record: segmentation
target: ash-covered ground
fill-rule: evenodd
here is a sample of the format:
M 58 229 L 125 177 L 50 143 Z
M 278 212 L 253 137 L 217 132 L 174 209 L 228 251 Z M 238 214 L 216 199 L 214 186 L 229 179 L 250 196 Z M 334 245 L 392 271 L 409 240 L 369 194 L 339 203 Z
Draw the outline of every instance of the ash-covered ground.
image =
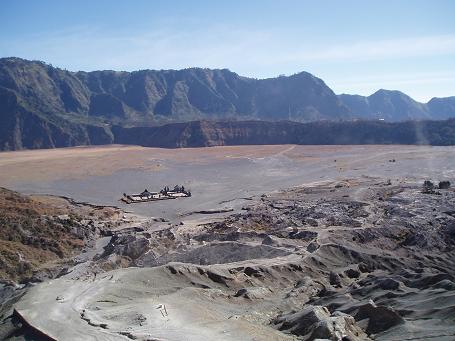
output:
M 17 340 L 313 340 L 455 340 L 455 193 L 453 187 L 423 194 L 422 185 L 425 180 L 453 180 L 455 160 L 453 147 L 442 148 L 407 146 L 296 146 L 249 146 L 172 151 L 153 149 L 104 148 L 78 152 L 79 165 L 66 176 L 67 162 L 58 164 L 63 150 L 0 155 L 0 174 L 16 174 L 2 183 L 20 191 L 74 196 L 78 200 L 107 205 L 116 204 L 116 194 L 149 182 L 154 186 L 184 182 L 190 185 L 194 197 L 165 203 L 149 203 L 125 207 L 136 214 L 125 214 L 118 208 L 118 222 L 105 222 L 104 227 L 84 241 L 85 248 L 71 260 L 59 262 L 58 271 L 38 272 L 20 287 L 5 283 L 0 289 L 0 339 Z M 33 178 L 26 170 L 57 164 L 45 178 Z M 92 153 L 106 159 L 98 164 L 92 162 Z M 153 164 L 153 168 L 135 168 Z M 89 170 L 97 174 L 83 176 Z
M 333 340 L 453 340 L 455 336 L 455 192 L 451 189 L 443 189 L 431 194 L 422 193 L 422 184 L 363 177 L 332 182 L 328 181 L 268 194 L 249 202 L 240 212 L 211 223 L 176 224 L 158 229 L 150 229 L 150 223 L 134 228 L 113 232 L 108 244 L 95 259 L 86 273 L 67 274 L 56 280 L 33 286 L 15 306 L 18 312 L 33 325 L 60 340 L 90 339 L 187 340 L 283 340 L 290 339 L 313 340 L 319 338 Z M 107 271 L 119 267 L 130 268 Z

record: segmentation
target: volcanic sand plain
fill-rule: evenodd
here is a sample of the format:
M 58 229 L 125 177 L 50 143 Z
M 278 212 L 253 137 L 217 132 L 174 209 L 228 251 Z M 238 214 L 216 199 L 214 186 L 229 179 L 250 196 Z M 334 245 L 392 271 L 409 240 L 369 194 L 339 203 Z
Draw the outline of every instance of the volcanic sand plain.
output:
M 366 340 L 370 337 L 382 340 L 429 339 L 452 340 L 455 334 L 454 325 L 455 294 L 453 252 L 450 239 L 455 199 L 452 190 L 437 196 L 422 194 L 419 187 L 424 180 L 454 180 L 455 148 L 419 146 L 286 146 L 221 147 L 171 150 L 151 148 L 116 146 L 0 153 L 0 185 L 26 193 L 60 195 L 96 204 L 113 205 L 146 217 L 165 217 L 166 225 L 139 232 L 126 231 L 106 242 L 113 247 L 98 250 L 91 262 L 105 264 L 129 252 L 134 255 L 131 267 L 96 274 L 70 270 L 59 278 L 31 287 L 15 307 L 30 324 L 51 336 L 63 340 L 124 340 L 128 339 L 185 340 L 262 340 L 313 339 L 322 324 L 335 335 L 350 335 L 352 340 Z M 192 191 L 192 198 L 130 205 L 119 202 L 120 194 L 156 189 L 181 183 Z M 228 209 L 233 211 L 209 215 L 193 212 Z M 315 317 L 319 324 L 307 322 Z
M 378 145 L 348 146 L 311 146 L 289 145 L 242 146 L 176 149 L 149 148 L 134 146 L 115 146 L 81 147 L 46 150 L 35 150 L 0 153 L 0 186 L 30 194 L 49 194 L 70 197 L 76 200 L 95 204 L 116 206 L 140 215 L 177 219 L 194 211 L 238 208 L 249 198 L 273 191 L 318 181 L 333 180 L 363 176 L 416 179 L 438 177 L 442 179 L 454 178 L 455 172 L 455 148 L 449 147 Z M 146 189 L 152 191 L 177 184 L 183 185 L 192 191 L 193 197 L 186 199 L 130 205 L 118 201 L 124 193 L 137 193 Z

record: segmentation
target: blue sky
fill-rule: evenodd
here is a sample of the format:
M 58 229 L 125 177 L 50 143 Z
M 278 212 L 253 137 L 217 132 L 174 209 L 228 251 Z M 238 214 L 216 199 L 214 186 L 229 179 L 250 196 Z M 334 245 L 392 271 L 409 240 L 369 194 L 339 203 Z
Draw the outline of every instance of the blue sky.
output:
M 72 71 L 106 69 L 122 70 L 153 69 L 176 69 L 194 66 L 216 68 L 228 68 L 241 75 L 262 78 L 307 71 L 321 78 L 337 93 L 354 93 L 368 95 L 381 88 L 402 90 L 418 100 L 425 101 L 431 98 L 455 95 L 455 1 L 445 0 L 322 1 L 286 0 L 202 1 L 80 0 L 68 1 L 0 0 L 0 57 L 15 56 L 30 59 L 38 59 Z

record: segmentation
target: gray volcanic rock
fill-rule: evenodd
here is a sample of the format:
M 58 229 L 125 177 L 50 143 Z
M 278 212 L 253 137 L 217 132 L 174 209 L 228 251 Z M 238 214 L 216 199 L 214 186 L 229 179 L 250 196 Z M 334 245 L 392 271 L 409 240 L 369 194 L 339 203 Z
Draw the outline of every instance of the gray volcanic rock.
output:
M 341 280 L 340 276 L 336 273 L 332 271 L 331 271 L 329 275 L 329 280 L 330 284 L 336 287 L 342 287 Z
M 332 340 L 340 340 L 343 338 L 349 338 L 349 340 L 365 340 L 366 336 L 361 329 L 357 326 L 353 317 L 347 314 L 339 313 L 331 314 L 325 307 L 308 305 L 299 312 L 293 312 L 278 316 L 272 323 L 278 330 L 285 331 L 302 337 L 302 340 L 327 339 Z
M 367 334 L 375 334 L 386 330 L 390 328 L 399 324 L 404 323 L 404 319 L 396 312 L 392 308 L 388 307 L 378 306 L 371 302 L 366 304 L 359 307 L 357 312 L 354 316 L 355 320 L 358 321 L 368 319 L 368 324 L 366 330 Z
M 259 245 L 251 246 L 246 244 L 234 242 L 225 242 L 221 243 L 213 243 L 209 245 L 202 246 L 186 252 L 179 252 L 171 253 L 155 258 L 150 258 L 148 257 L 143 260 L 143 264 L 147 266 L 155 266 L 168 263 L 169 262 L 179 262 L 205 265 L 210 264 L 220 264 L 240 261 L 249 259 L 262 258 L 271 258 L 288 255 L 291 253 L 285 250 L 264 245 Z
M 360 276 L 360 271 L 359 271 L 355 269 L 349 269 L 345 271 L 345 274 L 350 278 L 359 278 Z
M 268 295 L 270 295 L 272 292 L 269 288 L 255 287 L 251 288 L 243 288 L 237 291 L 234 297 L 242 297 L 248 299 L 262 299 Z
M 114 235 L 111 239 L 109 243 L 104 250 L 104 254 L 99 257 L 101 257 L 114 253 L 121 256 L 128 257 L 133 260 L 135 260 L 144 254 L 149 250 L 149 242 L 146 238 L 133 236 L 134 235 Z
M 159 339 L 211 339 L 236 340 L 254 337 L 261 340 L 321 339 L 332 340 L 400 340 L 409 338 L 451 340 L 455 334 L 454 241 L 447 237 L 447 227 L 454 223 L 455 192 L 449 189 L 435 195 L 422 193 L 420 184 L 401 182 L 391 185 L 384 179 L 367 177 L 344 180 L 345 186 L 339 186 L 339 181 L 320 182 L 280 192 L 272 192 L 249 201 L 248 208 L 218 220 L 157 226 L 124 229 L 116 235 L 97 261 L 99 269 L 134 266 L 80 278 L 75 274 L 31 287 L 16 307 L 32 324 L 61 337 L 78 334 L 88 338 L 103 335 L 127 335 L 138 340 Z M 298 231 L 307 231 L 310 238 L 292 238 Z M 314 219 L 318 225 L 305 224 L 308 218 Z M 405 242 L 413 235 L 418 235 L 414 243 Z M 126 258 L 121 262 L 111 262 L 116 256 Z M 357 221 L 358 225 L 351 224 L 348 218 Z M 68 322 L 62 326 L 61 315 Z M 166 305 L 167 312 L 159 312 Z

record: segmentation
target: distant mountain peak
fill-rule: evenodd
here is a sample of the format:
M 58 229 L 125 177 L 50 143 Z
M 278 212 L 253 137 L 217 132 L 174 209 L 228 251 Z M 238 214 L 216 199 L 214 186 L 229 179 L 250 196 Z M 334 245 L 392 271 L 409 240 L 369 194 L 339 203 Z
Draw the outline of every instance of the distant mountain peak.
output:
M 368 97 L 379 96 L 405 96 L 410 98 L 411 97 L 402 92 L 398 90 L 379 89 L 371 95 Z
M 73 72 L 58 68 L 40 61 L 30 61 L 16 57 L 0 58 L 0 150 L 6 145 L 21 147 L 21 134 L 31 134 L 56 129 L 46 143 L 51 145 L 57 143 L 54 139 L 67 133 L 75 140 L 80 140 L 81 135 L 91 139 L 99 138 L 81 128 L 80 124 L 89 125 L 93 132 L 99 132 L 112 125 L 131 127 L 162 125 L 167 123 L 206 120 L 250 120 L 311 122 L 321 120 L 383 119 L 393 121 L 432 118 L 445 118 L 455 116 L 454 97 L 443 99 L 434 99 L 427 104 L 419 103 L 400 91 L 380 89 L 369 97 L 354 95 L 335 95 L 323 80 L 305 71 L 291 75 L 262 79 L 244 77 L 227 69 L 190 68 L 179 70 L 140 70 L 132 72 L 107 70 L 86 72 Z M 35 143 L 45 143 L 43 137 Z M 101 134 L 108 141 L 110 135 Z

